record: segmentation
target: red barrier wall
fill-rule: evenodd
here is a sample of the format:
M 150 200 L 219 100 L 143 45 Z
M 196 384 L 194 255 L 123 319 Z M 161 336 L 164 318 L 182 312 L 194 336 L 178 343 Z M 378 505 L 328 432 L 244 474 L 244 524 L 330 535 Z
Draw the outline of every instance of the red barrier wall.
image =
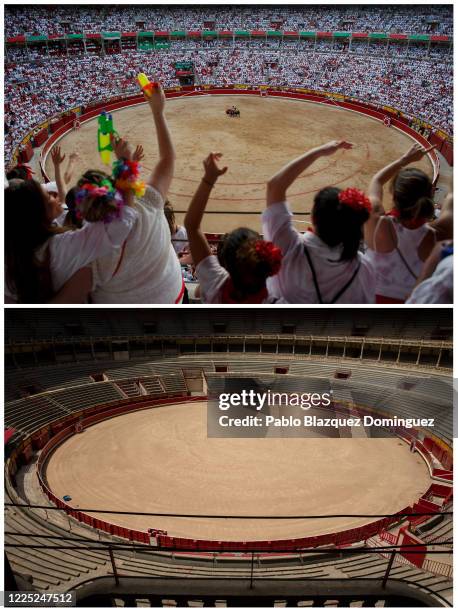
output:
M 33 146 L 35 147 L 39 147 L 47 140 L 48 136 L 48 132 L 46 128 L 42 128 L 35 136 L 33 139 Z
M 427 499 L 431 496 L 432 497 L 436 497 L 444 499 L 444 504 L 448 504 L 451 500 L 453 496 L 453 488 L 448 486 L 436 483 L 433 483 L 425 494 L 424 494 L 423 498 Z
M 453 166 L 453 145 L 451 142 L 447 141 L 442 141 L 442 144 L 439 150 L 445 158 L 447 162 L 450 166 Z
M 421 568 L 425 559 L 427 550 L 422 541 L 414 537 L 412 534 L 408 533 L 406 527 L 400 529 L 399 536 L 399 542 L 401 543 L 400 554 L 404 557 L 411 563 Z M 418 545 L 412 549 L 411 545 Z M 405 544 L 404 548 L 401 547 Z
M 58 118 L 60 119 L 56 119 L 50 122 L 49 128 L 51 133 L 55 133 L 58 129 L 64 125 L 64 121 L 63 117 Z
M 32 446 L 34 450 L 39 450 L 43 448 L 48 441 L 49 439 L 49 430 L 47 429 L 45 430 L 40 432 L 32 437 Z
M 432 438 L 426 437 L 424 441 L 424 446 L 431 454 L 434 457 L 441 463 L 443 468 L 451 470 L 452 468 L 452 456 L 444 446 L 442 443 L 437 442 Z
M 19 156 L 19 161 L 22 163 L 28 163 L 31 159 L 33 156 L 33 150 L 31 142 L 30 141 L 20 149 Z

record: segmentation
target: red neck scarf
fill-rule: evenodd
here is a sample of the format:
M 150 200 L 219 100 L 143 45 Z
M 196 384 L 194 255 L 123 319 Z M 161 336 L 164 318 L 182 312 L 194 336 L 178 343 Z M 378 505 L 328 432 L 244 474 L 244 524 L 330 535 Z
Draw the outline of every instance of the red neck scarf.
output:
M 407 220 L 400 220 L 400 211 L 394 208 L 387 213 L 387 216 L 391 216 L 395 218 L 405 227 L 412 230 L 417 229 L 421 227 L 430 220 L 424 217 L 420 217 Z
M 222 303 L 230 303 L 234 304 L 238 303 L 243 304 L 256 304 L 263 303 L 267 299 L 268 295 L 267 289 L 265 287 L 256 293 L 250 294 L 244 299 L 235 299 L 233 295 L 237 294 L 231 278 L 228 278 L 224 284 L 222 288 Z

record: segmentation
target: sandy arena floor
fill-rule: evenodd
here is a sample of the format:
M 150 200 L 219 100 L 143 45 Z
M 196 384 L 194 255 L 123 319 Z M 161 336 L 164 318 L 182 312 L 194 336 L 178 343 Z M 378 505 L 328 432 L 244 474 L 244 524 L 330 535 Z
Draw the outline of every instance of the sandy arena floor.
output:
M 206 403 L 189 403 L 140 411 L 102 422 L 71 438 L 58 448 L 50 458 L 46 470 L 49 486 L 57 496 L 71 495 L 73 507 L 145 512 L 171 512 L 187 514 L 278 515 L 356 514 L 391 514 L 413 503 L 429 487 L 430 479 L 426 466 L 418 454 L 412 455 L 407 445 L 396 439 L 326 439 L 322 438 L 206 439 Z M 151 528 L 165 529 L 174 536 L 220 540 L 260 540 L 298 537 L 336 531 L 369 523 L 371 519 L 254 520 L 154 518 L 119 515 L 99 515 L 92 513 L 100 518 L 126 527 L 144 530 Z
M 311 208 L 315 191 L 328 185 L 353 186 L 366 189 L 373 174 L 384 165 L 400 156 L 413 143 L 410 138 L 396 129 L 386 127 L 379 121 L 357 113 L 339 108 L 295 100 L 241 96 L 204 95 L 200 97 L 185 97 L 168 101 L 167 114 L 177 152 L 177 168 L 170 192 L 170 199 L 176 210 L 185 212 L 202 174 L 202 161 L 210 151 L 221 151 L 229 170 L 213 190 L 208 209 L 219 214 L 207 214 L 204 220 L 204 230 L 222 232 L 244 225 L 260 230 L 260 215 L 265 205 L 265 182 L 284 164 L 311 148 L 335 139 L 348 139 L 356 145 L 352 151 L 341 151 L 334 156 L 321 159 L 302 175 L 291 188 L 289 197 L 295 212 L 308 212 Z M 144 170 L 151 169 L 157 157 L 154 130 L 150 110 L 145 104 L 113 112 L 115 130 L 134 144 L 143 144 L 145 151 Z M 88 168 L 107 169 L 101 163 L 97 150 L 97 118 L 82 124 L 81 129 L 64 136 L 59 143 L 66 154 L 75 151 L 81 156 L 76 168 L 77 176 Z M 225 109 L 234 104 L 241 110 L 241 118 L 227 118 Z M 307 216 L 296 216 L 298 230 L 305 230 Z M 417 164 L 432 175 L 432 166 L 427 159 Z M 49 176 L 54 176 L 49 155 L 46 162 L 46 170 Z M 182 220 L 184 214 L 177 214 L 178 220 Z

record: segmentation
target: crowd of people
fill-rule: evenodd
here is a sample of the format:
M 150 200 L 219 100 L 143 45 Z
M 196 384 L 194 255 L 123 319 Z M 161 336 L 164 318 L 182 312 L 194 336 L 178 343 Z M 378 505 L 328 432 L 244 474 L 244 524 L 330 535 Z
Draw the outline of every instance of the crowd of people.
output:
M 65 5 L 29 6 L 25 12 L 21 6 L 9 5 L 5 7 L 5 35 L 9 37 L 25 34 L 54 34 L 107 31 L 136 31 L 140 23 L 145 30 L 251 29 L 318 30 L 327 31 L 386 32 L 451 34 L 453 27 L 453 14 L 451 5 L 359 5 L 325 6 L 321 5 L 287 6 L 218 6 L 217 10 L 213 7 L 184 6 L 156 8 L 152 6 L 117 6 L 115 11 L 111 5 L 94 7 Z
M 242 43 L 228 45 L 219 40 L 212 45 L 185 41 L 174 43 L 171 49 L 153 53 L 134 51 L 111 55 L 84 55 L 47 58 L 25 61 L 8 61 L 5 66 L 5 157 L 8 162 L 15 147 L 35 126 L 49 118 L 77 106 L 116 96 L 137 93 L 135 75 L 141 71 L 156 75 L 166 88 L 179 85 L 175 67 L 175 62 L 188 61 L 193 65 L 196 84 L 228 85 L 234 83 L 300 87 L 349 95 L 376 104 L 387 105 L 419 118 L 448 133 L 452 134 L 452 120 L 453 64 L 445 54 L 430 60 L 386 56 L 315 51 L 301 52 L 301 43 L 286 43 L 279 48 Z
M 448 193 L 439 212 L 433 205 L 434 188 L 428 176 L 414 166 L 428 151 L 416 145 L 374 175 L 365 193 L 351 187 L 326 187 L 315 195 L 309 232 L 299 233 L 294 227 L 287 192 L 296 179 L 320 158 L 353 148 L 350 141 L 333 141 L 306 152 L 277 171 L 267 183 L 261 234 L 243 226 L 223 236 L 215 245 L 209 242 L 201 227 L 212 188 L 227 169 L 221 152 L 210 152 L 203 162 L 202 180 L 192 198 L 182 227 L 178 225 L 167 195 L 177 156 L 164 113 L 165 97 L 162 89 L 180 85 L 175 63 L 190 62 L 196 85 L 231 85 L 235 83 L 305 88 L 350 96 L 377 105 L 389 105 L 452 135 L 453 62 L 449 44 L 322 38 L 301 39 L 169 39 L 164 48 L 140 47 L 131 39 L 117 39 L 107 43 L 74 41 L 22 46 L 7 45 L 5 68 L 5 157 L 8 169 L 5 196 L 6 301 L 12 303 L 133 303 L 156 304 L 183 303 L 189 300 L 185 280 L 198 285 L 193 296 L 205 303 L 451 303 L 453 287 L 452 195 Z M 114 7 L 30 6 L 27 10 L 11 5 L 5 8 L 5 36 L 111 31 L 240 29 L 415 33 L 453 35 L 451 6 L 362 6 L 220 7 L 209 14 L 208 7 Z M 11 156 L 21 139 L 42 122 L 77 106 L 138 93 L 135 76 L 141 71 L 151 75 L 162 84 L 154 96 L 147 96 L 157 137 L 158 161 L 145 185 L 138 178 L 143 151 L 118 138 L 112 141 L 117 160 L 110 175 L 88 169 L 81 177 L 73 176 L 72 159 L 63 171 L 64 158 L 57 145 L 51 150 L 56 182 L 40 185 L 21 164 L 11 170 Z
M 354 147 L 350 141 L 331 141 L 308 151 L 278 170 L 266 184 L 266 208 L 262 216 L 263 235 L 243 226 L 224 235 L 215 248 L 201 229 L 206 206 L 215 184 L 227 170 L 221 152 L 211 152 L 203 162 L 202 178 L 188 206 L 183 228 L 177 225 L 167 195 L 174 171 L 176 153 L 165 115 L 165 96 L 160 85 L 153 94 L 144 94 L 151 108 L 159 157 L 146 184 L 140 180 L 139 165 L 144 155 L 141 144 L 134 149 L 123 138 L 111 137 L 116 158 L 111 175 L 91 169 L 75 180 L 70 165 L 63 169 L 64 158 L 57 144 L 51 151 L 56 183 L 41 185 L 31 177 L 23 165 L 10 170 L 5 195 L 5 223 L 6 303 L 108 303 L 179 304 L 188 300 L 183 267 L 191 269 L 199 284 L 196 294 L 204 303 L 246 304 L 277 303 L 308 304 L 325 303 L 451 303 L 453 291 L 453 219 L 452 194 L 448 194 L 438 214 L 433 203 L 434 187 L 427 174 L 413 165 L 431 151 L 417 144 L 373 176 L 366 193 L 352 187 L 326 187 L 315 194 L 310 229 L 303 234 L 295 229 L 287 192 L 297 178 L 320 159 Z

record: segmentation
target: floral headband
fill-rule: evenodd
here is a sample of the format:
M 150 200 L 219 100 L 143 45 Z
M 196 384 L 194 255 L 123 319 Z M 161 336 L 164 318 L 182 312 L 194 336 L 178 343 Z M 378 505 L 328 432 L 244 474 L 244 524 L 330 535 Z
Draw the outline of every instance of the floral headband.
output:
M 106 202 L 110 202 L 115 204 L 115 210 L 107 214 L 104 219 L 105 224 L 119 217 L 122 208 L 125 204 L 125 191 L 132 190 L 137 197 L 142 197 L 146 190 L 144 182 L 139 180 L 139 174 L 140 166 L 138 162 L 124 159 L 120 159 L 113 163 L 113 179 L 106 178 L 99 183 L 92 183 L 88 181 L 82 184 L 75 197 L 75 215 L 77 219 L 81 219 L 82 215 L 80 210 L 82 202 L 89 197 L 96 197 L 105 198 Z
M 94 197 L 103 198 L 106 202 L 115 203 L 115 211 L 108 213 L 103 220 L 106 224 L 110 222 L 115 218 L 119 218 L 121 210 L 124 205 L 124 199 L 121 192 L 117 190 L 109 179 L 103 179 L 99 184 L 92 183 L 88 181 L 82 184 L 80 188 L 76 193 L 75 198 L 75 215 L 77 219 L 82 219 L 82 216 L 80 208 L 84 200 Z
M 372 208 L 371 202 L 367 196 L 361 191 L 355 188 L 347 188 L 339 193 L 338 198 L 339 202 L 344 205 L 349 207 L 358 212 L 365 210 L 368 212 L 371 212 Z

